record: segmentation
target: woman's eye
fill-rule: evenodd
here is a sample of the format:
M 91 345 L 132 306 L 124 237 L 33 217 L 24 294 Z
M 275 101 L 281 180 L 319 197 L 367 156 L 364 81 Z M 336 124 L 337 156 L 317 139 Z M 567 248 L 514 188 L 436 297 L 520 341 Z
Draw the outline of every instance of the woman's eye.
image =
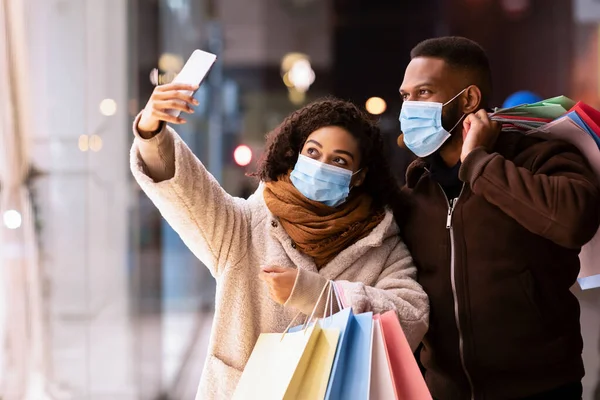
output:
M 335 158 L 333 161 L 337 164 L 345 166 L 346 164 L 347 166 L 347 163 L 345 159 L 341 158 Z
M 409 97 L 409 95 L 405 93 L 406 94 L 402 94 L 401 97 L 403 101 L 407 101 Z
M 318 154 L 317 150 L 313 148 L 310 148 L 306 150 L 307 154 L 312 156 L 314 155 L 318 155 Z

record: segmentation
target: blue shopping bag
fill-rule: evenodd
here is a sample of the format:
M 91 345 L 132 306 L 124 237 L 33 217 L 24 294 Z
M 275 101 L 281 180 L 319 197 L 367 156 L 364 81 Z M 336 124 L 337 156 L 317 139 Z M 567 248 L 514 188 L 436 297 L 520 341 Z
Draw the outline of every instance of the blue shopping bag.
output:
M 347 308 L 331 316 L 318 321 L 321 327 L 339 329 L 340 335 L 325 398 L 329 400 L 345 399 L 352 400 L 369 400 L 371 369 L 373 313 L 354 315 L 351 308 Z M 298 332 L 304 327 L 300 325 L 290 329 L 289 332 Z
M 344 378 L 344 368 L 340 367 L 347 364 L 347 358 L 349 350 L 349 338 L 354 317 L 351 308 L 347 308 L 322 321 L 322 326 L 336 328 L 340 330 L 340 337 L 338 341 L 338 345 L 326 394 L 325 399 L 329 400 L 338 399 L 342 389 Z
M 369 400 L 371 377 L 371 370 L 373 319 L 373 313 L 369 312 L 352 316 L 350 324 L 350 329 L 346 331 L 347 337 L 347 342 L 344 357 L 344 362 L 340 362 L 335 373 L 335 377 L 339 374 L 343 377 L 340 386 L 333 386 L 328 398 L 332 400 L 338 399 L 361 400 Z

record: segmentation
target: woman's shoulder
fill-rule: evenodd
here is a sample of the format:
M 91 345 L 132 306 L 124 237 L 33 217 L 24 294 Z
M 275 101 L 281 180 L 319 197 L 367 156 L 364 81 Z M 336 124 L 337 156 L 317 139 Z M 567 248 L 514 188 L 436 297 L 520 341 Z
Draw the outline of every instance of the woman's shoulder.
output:
M 245 200 L 252 219 L 252 228 L 253 230 L 267 219 L 269 213 L 264 198 L 264 182 L 261 181 L 253 194 Z
M 394 212 L 387 207 L 384 212 L 385 214 L 384 218 L 381 222 L 375 229 L 381 228 L 384 238 L 395 237 L 399 235 L 400 231 L 399 227 L 395 219 Z
M 376 248 L 395 240 L 399 240 L 399 228 L 395 221 L 393 212 L 386 208 L 384 211 L 384 216 L 382 220 L 371 232 L 364 240 L 363 243 L 368 246 Z

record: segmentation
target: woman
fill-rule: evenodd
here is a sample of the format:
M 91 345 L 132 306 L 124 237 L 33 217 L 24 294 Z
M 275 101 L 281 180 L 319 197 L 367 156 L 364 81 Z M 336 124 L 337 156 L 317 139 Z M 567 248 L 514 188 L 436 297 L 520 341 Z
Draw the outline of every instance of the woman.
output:
M 416 270 L 408 252 L 398 235 L 398 229 L 389 208 L 398 193 L 385 158 L 380 132 L 367 116 L 352 104 L 337 100 L 324 100 L 307 106 L 288 117 L 268 138 L 266 150 L 256 175 L 262 180 L 258 190 L 247 200 L 230 197 L 220 186 L 174 131 L 163 123 L 182 124 L 185 120 L 165 113 L 168 108 L 190 113 L 197 102 L 181 91 L 198 89 L 177 83 L 156 88 L 147 105 L 134 124 L 135 139 L 131 154 L 131 167 L 136 180 L 191 250 L 210 270 L 217 281 L 216 309 L 208 356 L 198 394 L 201 399 L 230 399 L 260 332 L 282 332 L 298 312 L 311 313 L 327 280 L 334 280 L 344 299 L 358 313 L 369 310 L 379 314 L 391 309 L 397 312 L 410 344 L 415 349 L 427 329 L 429 306 L 425 292 L 416 281 Z

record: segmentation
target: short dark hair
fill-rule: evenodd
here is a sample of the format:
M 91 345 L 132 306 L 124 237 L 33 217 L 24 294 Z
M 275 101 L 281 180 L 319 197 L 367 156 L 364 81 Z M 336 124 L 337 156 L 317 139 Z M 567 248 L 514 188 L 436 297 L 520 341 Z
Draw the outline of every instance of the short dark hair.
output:
M 332 126 L 340 127 L 348 131 L 358 142 L 361 153 L 361 168 L 368 168 L 364 183 L 358 188 L 370 195 L 373 200 L 373 208 L 381 208 L 387 206 L 391 208 L 396 204 L 400 191 L 398 184 L 393 175 L 384 146 L 383 137 L 376 122 L 367 114 L 353 103 L 329 97 L 308 105 L 296 111 L 286 118 L 280 125 L 267 135 L 267 141 L 265 151 L 258 164 L 257 172 L 253 175 L 264 181 L 276 181 L 294 168 L 304 144 L 311 133 L 323 127 Z
M 477 85 L 482 93 L 482 106 L 487 106 L 492 94 L 492 81 L 490 64 L 485 50 L 475 41 L 462 37 L 454 36 L 434 38 L 423 41 L 414 47 L 411 52 L 411 59 L 422 57 L 426 57 L 442 59 L 452 68 L 467 70 L 473 76 L 473 84 Z

